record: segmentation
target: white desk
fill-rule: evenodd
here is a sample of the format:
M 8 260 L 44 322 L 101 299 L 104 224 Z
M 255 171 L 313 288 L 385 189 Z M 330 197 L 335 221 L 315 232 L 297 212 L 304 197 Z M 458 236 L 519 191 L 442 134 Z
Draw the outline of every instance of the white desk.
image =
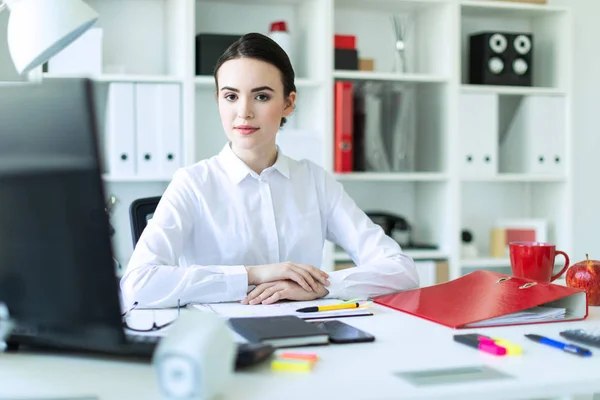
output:
M 590 315 L 586 321 L 481 329 L 473 330 L 484 334 L 501 336 L 523 346 L 524 354 L 520 356 L 495 357 L 454 342 L 451 337 L 455 333 L 465 333 L 382 307 L 373 305 L 376 316 L 349 318 L 345 321 L 376 335 L 375 343 L 321 346 L 301 349 L 318 353 L 322 357 L 310 374 L 271 372 L 269 361 L 236 374 L 233 381 L 221 399 L 340 399 L 425 399 L 436 398 L 464 400 L 479 399 L 566 398 L 572 396 L 600 392 L 600 349 L 595 349 L 592 358 L 582 358 L 527 340 L 523 334 L 532 332 L 559 339 L 558 331 L 579 327 L 600 328 L 600 308 L 590 308 Z M 0 354 L 0 399 L 42 397 L 95 396 L 101 400 L 160 399 L 152 366 L 148 364 L 88 357 L 71 357 L 55 355 Z M 478 365 L 482 363 L 509 374 L 515 378 L 485 382 L 462 384 L 449 384 L 428 388 L 416 387 L 393 374 L 402 371 Z

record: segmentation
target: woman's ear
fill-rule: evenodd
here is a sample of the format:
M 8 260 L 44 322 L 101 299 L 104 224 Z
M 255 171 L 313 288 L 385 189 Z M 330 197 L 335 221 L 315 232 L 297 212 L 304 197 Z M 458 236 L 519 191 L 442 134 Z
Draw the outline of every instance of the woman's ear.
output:
M 290 115 L 293 112 L 295 104 L 296 96 L 296 92 L 291 92 L 285 101 L 286 103 L 286 107 L 285 105 L 283 116 L 286 117 Z

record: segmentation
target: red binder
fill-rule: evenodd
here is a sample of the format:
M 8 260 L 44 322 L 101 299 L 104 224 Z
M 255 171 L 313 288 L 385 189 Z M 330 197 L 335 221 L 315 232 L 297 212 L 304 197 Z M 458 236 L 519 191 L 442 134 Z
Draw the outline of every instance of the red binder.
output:
M 539 282 L 489 271 L 479 270 L 445 283 L 374 298 L 373 302 L 456 329 L 571 321 L 585 319 L 588 314 L 588 305 L 585 291 L 580 289 Z M 564 308 L 566 312 L 564 318 L 550 318 L 542 321 L 523 317 L 518 318 L 513 313 L 521 312 L 538 306 Z
M 354 116 L 353 105 L 353 82 L 337 81 L 334 87 L 334 172 L 351 172 L 353 169 L 353 120 Z

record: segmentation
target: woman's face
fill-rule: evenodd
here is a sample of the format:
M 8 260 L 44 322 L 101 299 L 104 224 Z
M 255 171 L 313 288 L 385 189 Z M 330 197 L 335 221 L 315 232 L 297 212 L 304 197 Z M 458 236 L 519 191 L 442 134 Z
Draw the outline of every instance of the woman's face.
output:
M 295 98 L 294 91 L 285 99 L 280 71 L 274 66 L 266 62 L 250 58 L 238 58 L 223 63 L 219 69 L 217 75 L 218 86 L 217 93 L 219 111 L 223 127 L 234 150 L 245 151 L 268 151 L 274 148 L 276 135 L 280 126 L 281 118 L 289 116 L 292 111 Z

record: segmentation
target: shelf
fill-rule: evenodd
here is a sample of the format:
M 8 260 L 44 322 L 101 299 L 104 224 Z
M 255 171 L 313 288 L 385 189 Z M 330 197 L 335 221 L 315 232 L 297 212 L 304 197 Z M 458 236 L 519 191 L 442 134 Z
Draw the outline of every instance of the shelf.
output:
M 151 75 L 105 74 L 93 76 L 73 74 L 61 74 L 45 73 L 41 76 L 44 78 L 88 78 L 98 82 L 129 82 L 152 83 L 180 83 L 183 81 L 181 78 L 167 75 Z
M 375 172 L 352 172 L 350 173 L 338 173 L 334 174 L 336 179 L 342 181 L 394 181 L 417 182 L 442 182 L 448 180 L 448 176 L 441 173 L 397 173 Z
M 249 4 L 256 6 L 265 5 L 297 5 L 301 4 L 303 0 L 244 0 L 219 0 L 219 3 L 224 3 L 248 5 Z M 206 3 L 215 2 L 215 0 L 195 0 L 199 3 Z
M 445 77 L 431 74 L 407 74 L 389 73 L 366 71 L 353 71 L 335 70 L 333 74 L 335 79 L 354 80 L 384 81 L 414 83 L 444 83 L 448 81 Z
M 460 86 L 463 93 L 492 93 L 502 95 L 551 95 L 562 96 L 566 94 L 565 90 L 554 88 L 521 86 L 482 85 L 468 84 L 464 84 Z
M 352 8 L 356 9 L 380 12 L 390 12 L 399 13 L 416 12 L 433 7 L 445 4 L 446 0 L 404 0 L 400 1 L 378 0 L 369 0 L 368 4 L 365 0 L 335 0 L 335 7 L 346 8 Z
M 463 15 L 476 17 L 487 16 L 492 16 L 496 18 L 513 18 L 536 17 L 542 16 L 546 14 L 567 12 L 568 8 L 556 6 L 551 6 L 544 4 L 523 3 L 496 1 L 492 1 L 488 0 L 484 1 L 476 0 L 462 0 L 460 3 L 462 7 L 462 11 Z
M 461 267 L 510 267 L 510 258 L 475 258 L 473 259 L 465 259 L 461 260 Z
M 403 252 L 415 260 L 430 260 L 445 259 L 449 257 L 447 253 L 437 250 L 408 250 Z M 345 252 L 341 251 L 334 252 L 334 261 L 351 261 L 349 257 Z
M 562 176 L 545 175 L 535 174 L 510 174 L 500 174 L 493 176 L 485 177 L 487 176 L 470 176 L 463 177 L 460 179 L 464 182 L 489 182 L 487 183 L 502 182 L 531 183 L 540 182 L 562 182 L 566 181 L 566 177 Z
M 215 81 L 214 82 L 214 77 L 211 75 L 198 75 L 194 77 L 194 81 L 196 85 L 196 86 L 201 87 L 205 86 L 214 87 Z
M 213 75 L 204 75 L 200 76 L 195 76 L 194 79 L 197 88 L 205 88 L 214 89 L 215 82 Z M 295 81 L 296 87 L 297 89 L 304 88 L 317 88 L 322 84 L 317 80 L 302 78 L 296 78 Z
M 102 178 L 105 182 L 114 183 L 123 183 L 128 182 L 132 183 L 157 182 L 169 182 L 173 179 L 170 177 L 143 177 L 133 176 L 131 177 L 115 176 L 108 174 L 102 174 Z

